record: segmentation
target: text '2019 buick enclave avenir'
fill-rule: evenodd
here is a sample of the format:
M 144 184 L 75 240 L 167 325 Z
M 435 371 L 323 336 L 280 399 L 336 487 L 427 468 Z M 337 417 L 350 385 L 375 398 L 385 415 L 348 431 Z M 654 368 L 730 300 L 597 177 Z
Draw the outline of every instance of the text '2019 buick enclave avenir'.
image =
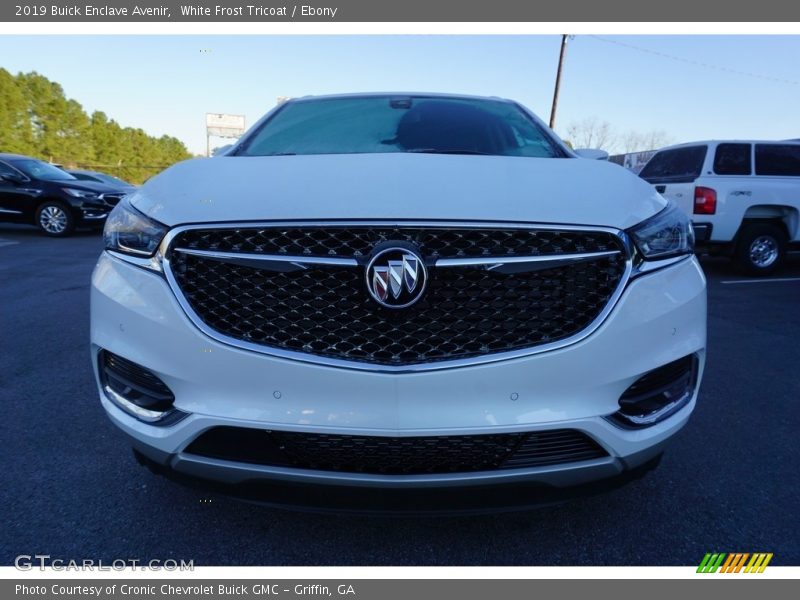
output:
M 655 466 L 667 441 L 686 423 L 694 407 L 704 365 L 706 337 L 706 281 L 693 253 L 693 232 L 687 218 L 640 179 L 614 164 L 579 157 L 526 108 L 504 99 L 429 94 L 364 94 L 293 99 L 275 108 L 222 156 L 182 162 L 153 178 L 114 208 L 105 229 L 105 247 L 92 277 L 91 351 L 101 400 L 112 421 L 129 436 L 140 462 L 164 474 L 272 503 L 362 510 L 435 508 L 469 510 L 495 505 L 536 503 L 630 479 Z

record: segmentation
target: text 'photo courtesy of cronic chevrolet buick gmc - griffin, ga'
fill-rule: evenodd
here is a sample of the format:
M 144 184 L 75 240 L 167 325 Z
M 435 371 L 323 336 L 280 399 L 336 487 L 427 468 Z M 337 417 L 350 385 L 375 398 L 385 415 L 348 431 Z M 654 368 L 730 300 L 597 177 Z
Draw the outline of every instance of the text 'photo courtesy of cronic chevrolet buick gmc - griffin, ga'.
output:
M 130 440 L 140 463 L 171 478 L 272 504 L 361 510 L 468 509 L 504 504 L 530 505 L 622 483 L 655 467 L 670 438 L 691 418 L 703 373 L 706 347 L 706 281 L 694 253 L 694 234 L 688 215 L 646 181 L 588 151 L 573 151 L 531 112 L 513 101 L 481 97 L 405 93 L 305 97 L 280 104 L 220 155 L 178 163 L 125 196 L 106 219 L 103 251 L 93 272 L 91 291 L 91 354 L 99 395 L 108 416 Z

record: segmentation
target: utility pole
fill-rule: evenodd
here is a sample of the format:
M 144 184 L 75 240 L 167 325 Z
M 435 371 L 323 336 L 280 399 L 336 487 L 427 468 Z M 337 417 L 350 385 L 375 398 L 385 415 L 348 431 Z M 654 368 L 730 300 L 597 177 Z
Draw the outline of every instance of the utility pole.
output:
M 555 127 L 556 113 L 559 94 L 562 69 L 567 44 L 569 36 L 565 34 L 562 36 L 559 59 L 552 105 L 549 125 L 552 130 Z

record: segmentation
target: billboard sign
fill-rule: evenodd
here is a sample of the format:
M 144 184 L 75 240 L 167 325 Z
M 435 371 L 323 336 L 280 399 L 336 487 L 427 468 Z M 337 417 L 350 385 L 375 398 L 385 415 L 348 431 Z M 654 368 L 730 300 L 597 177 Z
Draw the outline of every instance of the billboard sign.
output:
M 245 132 L 245 115 L 236 115 L 212 113 L 206 113 L 206 121 L 207 135 L 230 138 L 238 138 Z

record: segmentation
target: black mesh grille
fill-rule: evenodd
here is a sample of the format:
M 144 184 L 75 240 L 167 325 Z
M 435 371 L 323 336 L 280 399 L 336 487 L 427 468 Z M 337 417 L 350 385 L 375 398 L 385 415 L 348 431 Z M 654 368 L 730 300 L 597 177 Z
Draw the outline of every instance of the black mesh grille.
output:
M 170 258 L 173 274 L 191 308 L 207 326 L 227 336 L 254 344 L 327 357 L 381 365 L 400 366 L 471 357 L 529 348 L 569 338 L 589 326 L 604 309 L 619 284 L 625 268 L 624 252 L 610 257 L 533 272 L 506 274 L 477 267 L 429 268 L 429 286 L 420 302 L 400 311 L 383 308 L 370 298 L 364 282 L 364 267 L 320 267 L 281 273 L 218 261 L 174 251 Z M 389 236 L 393 240 L 413 239 L 427 263 L 438 257 L 533 255 L 623 250 L 615 236 L 604 232 L 451 229 L 313 229 L 195 230 L 180 233 L 171 247 L 252 253 L 357 257 L 372 251 L 373 240 Z
M 420 437 L 393 437 L 338 435 L 271 431 L 230 427 L 217 427 L 203 433 L 186 449 L 187 453 L 231 461 L 327 471 L 381 474 L 424 474 L 469 472 L 542 466 L 601 458 L 608 455 L 596 442 L 581 432 L 573 430 L 556 430 L 532 433 Z
M 114 206 L 119 203 L 119 201 L 127 194 L 123 193 L 106 193 L 102 195 L 102 199 L 109 205 Z
M 199 229 L 181 233 L 179 247 L 196 249 L 250 253 L 278 254 L 296 256 L 356 257 L 369 255 L 375 245 L 391 240 L 413 243 L 423 256 L 429 258 L 550 255 L 615 250 L 620 248 L 615 237 L 605 232 L 593 232 L 523 229 L 378 227 L 330 227 Z

